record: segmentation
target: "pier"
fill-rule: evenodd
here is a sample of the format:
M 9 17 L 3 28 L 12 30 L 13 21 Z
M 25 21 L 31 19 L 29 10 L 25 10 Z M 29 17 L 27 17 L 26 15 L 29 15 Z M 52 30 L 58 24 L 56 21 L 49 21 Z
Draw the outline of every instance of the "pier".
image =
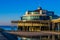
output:
M 0 40 L 18 40 L 18 39 L 16 35 L 13 35 L 9 33 L 2 31 L 0 31 Z
M 21 37 L 23 39 L 28 39 L 33 40 L 31 39 L 42 40 L 57 40 L 59 39 L 55 37 L 58 37 L 55 35 L 60 35 L 60 32 L 47 31 L 34 32 L 28 32 L 24 31 L 26 32 L 22 31 L 24 32 L 20 31 L 9 31 L 11 32 L 6 31 L 7 33 L 15 35 L 18 37 Z M 42 37 L 46 36 L 45 37 L 45 38 Z
M 26 11 L 25 16 L 24 14 L 21 18 L 21 20 L 17 20 L 15 21 L 13 20 L 11 21 L 12 25 L 17 24 L 17 27 L 18 31 L 15 31 L 9 32 L 7 33 L 13 34 L 19 37 L 22 37 L 24 39 L 28 39 L 29 38 L 31 40 L 35 39 L 33 40 L 35 40 L 36 37 L 36 40 L 60 40 L 60 17 L 55 15 L 53 11 L 45 10 L 40 7 L 41 8 L 35 9 L 37 10 L 29 11 L 30 10 Z

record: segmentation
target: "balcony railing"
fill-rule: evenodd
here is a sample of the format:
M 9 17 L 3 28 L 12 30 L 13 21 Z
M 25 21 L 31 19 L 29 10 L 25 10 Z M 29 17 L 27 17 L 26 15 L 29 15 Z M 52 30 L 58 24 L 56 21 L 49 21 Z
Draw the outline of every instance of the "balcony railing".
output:
M 45 22 L 44 24 L 40 23 L 18 23 L 18 26 L 49 26 L 47 22 L 47 25 Z

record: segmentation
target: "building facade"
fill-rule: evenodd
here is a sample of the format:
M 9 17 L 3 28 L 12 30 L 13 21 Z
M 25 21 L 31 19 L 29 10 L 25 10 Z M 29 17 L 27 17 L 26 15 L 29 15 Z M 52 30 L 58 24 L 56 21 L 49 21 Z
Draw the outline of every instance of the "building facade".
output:
M 21 17 L 21 20 L 18 21 L 12 21 L 12 23 L 17 23 L 18 26 L 18 29 L 20 32 L 31 32 L 32 34 L 34 34 L 33 32 L 35 32 L 36 35 L 37 35 L 36 38 L 37 38 L 38 35 L 37 34 L 38 31 L 40 34 L 39 37 L 38 37 L 39 39 L 38 40 L 60 40 L 60 38 L 59 38 L 60 36 L 59 35 L 56 35 L 51 33 L 49 34 L 49 33 L 47 33 L 48 35 L 42 33 L 42 36 L 41 33 L 40 33 L 41 31 L 45 31 L 46 32 L 47 31 L 48 32 L 48 31 L 52 31 L 52 32 L 60 32 L 60 21 L 59 21 L 60 19 L 59 19 L 59 16 L 55 15 L 53 11 L 48 11 L 48 10 L 45 10 L 40 7 L 37 10 L 33 10 L 33 11 L 26 11 L 26 13 L 25 13 L 26 14 Z M 27 35 L 31 35 L 29 33 L 27 33 Z M 28 38 L 29 36 L 28 37 L 25 35 L 26 38 Z M 35 37 L 35 35 L 32 36 L 31 37 Z M 32 40 L 32 39 L 31 39 Z M 34 39 L 35 40 L 35 39 Z M 37 39 L 36 40 L 37 40 Z

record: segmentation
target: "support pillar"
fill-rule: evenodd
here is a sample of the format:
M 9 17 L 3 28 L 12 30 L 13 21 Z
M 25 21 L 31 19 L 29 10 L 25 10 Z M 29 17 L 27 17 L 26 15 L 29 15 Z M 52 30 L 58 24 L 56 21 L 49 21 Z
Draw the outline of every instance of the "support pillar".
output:
M 52 31 L 54 31 L 55 23 L 52 23 Z
M 48 40 L 50 40 L 50 35 L 48 35 Z
M 25 31 L 25 23 L 24 21 L 24 26 L 22 27 L 23 29 L 21 30 Z
M 60 28 L 59 26 L 59 22 L 58 24 L 58 33 Z
M 40 40 L 41 40 L 41 36 L 40 35 Z
M 59 33 L 60 29 L 60 23 L 57 23 L 58 30 L 57 30 Z M 58 37 L 59 39 L 59 34 Z
M 60 23 L 58 23 L 58 32 L 60 32 Z M 58 40 L 60 36 L 60 35 L 58 35 Z
M 52 35 L 52 40 L 55 40 L 55 35 Z
M 40 32 L 41 30 L 41 26 L 40 27 Z M 39 23 L 41 24 L 41 22 Z
M 25 28 L 23 26 L 23 31 L 25 31 Z
M 41 30 L 41 25 L 40 27 L 40 32 Z
M 48 23 L 49 29 L 50 32 L 50 22 Z

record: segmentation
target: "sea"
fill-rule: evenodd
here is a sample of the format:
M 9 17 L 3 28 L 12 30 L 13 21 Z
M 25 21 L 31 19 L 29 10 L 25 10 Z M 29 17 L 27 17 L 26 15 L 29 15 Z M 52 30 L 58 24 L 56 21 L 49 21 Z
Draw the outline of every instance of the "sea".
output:
M 5 30 L 17 30 L 17 26 L 0 26 L 0 28 L 4 29 Z

